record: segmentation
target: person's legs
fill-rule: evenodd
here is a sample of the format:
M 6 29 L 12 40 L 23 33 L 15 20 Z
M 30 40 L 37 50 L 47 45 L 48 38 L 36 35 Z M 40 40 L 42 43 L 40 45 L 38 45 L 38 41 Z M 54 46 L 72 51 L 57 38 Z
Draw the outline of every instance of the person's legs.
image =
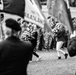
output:
M 61 49 L 62 46 L 64 42 L 62 41 L 58 41 L 56 45 L 57 55 L 58 55 L 58 59 L 62 59 L 61 58 L 60 52 L 64 54 L 65 55 L 65 59 L 66 59 L 68 54 Z
M 33 52 L 33 56 L 34 54 L 37 58 L 37 62 L 38 61 L 42 58 L 34 51 Z
M 30 57 L 30 60 L 28 61 L 32 62 L 33 52 L 32 53 Z
M 33 50 L 33 55 L 35 55 L 38 59 L 39 55 L 34 51 Z
M 30 62 L 32 62 L 32 58 L 34 54 L 37 58 L 38 61 L 39 59 L 39 55 L 34 51 L 33 50 L 32 55 L 30 58 Z

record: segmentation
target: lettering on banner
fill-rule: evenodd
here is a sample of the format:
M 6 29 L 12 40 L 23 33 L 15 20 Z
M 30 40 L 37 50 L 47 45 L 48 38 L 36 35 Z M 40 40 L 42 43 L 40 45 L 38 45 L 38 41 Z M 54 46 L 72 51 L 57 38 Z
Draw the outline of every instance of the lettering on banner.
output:
M 42 24 L 43 24 L 43 21 L 39 18 L 33 15 L 31 15 L 27 13 L 25 13 L 25 17 L 26 17 L 33 20 Z

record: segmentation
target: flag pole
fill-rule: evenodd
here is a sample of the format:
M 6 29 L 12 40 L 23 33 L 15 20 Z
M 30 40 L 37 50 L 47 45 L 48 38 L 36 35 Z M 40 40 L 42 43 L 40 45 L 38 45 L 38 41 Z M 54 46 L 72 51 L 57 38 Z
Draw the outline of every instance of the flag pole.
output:
M 2 34 L 1 27 L 2 29 L 1 24 L 1 13 L 0 15 L 0 40 L 2 40 Z
M 4 40 L 4 36 L 3 31 L 1 19 L 1 13 L 0 16 L 0 40 Z
M 3 0 L 1 0 L 1 4 L 0 4 L 0 11 L 1 13 L 0 13 L 0 41 L 2 41 L 4 39 L 3 28 L 2 28 L 2 18 L 3 18 L 1 14 L 3 14 L 2 11 L 3 10 Z M 2 17 L 2 18 L 1 17 Z

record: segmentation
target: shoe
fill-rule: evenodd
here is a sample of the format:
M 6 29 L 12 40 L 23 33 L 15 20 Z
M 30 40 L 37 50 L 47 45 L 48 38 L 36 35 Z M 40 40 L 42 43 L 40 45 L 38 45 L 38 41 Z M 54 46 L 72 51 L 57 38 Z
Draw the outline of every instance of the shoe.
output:
M 37 61 L 40 61 L 41 59 L 41 57 L 39 57 L 38 56 Z
M 61 59 L 60 55 L 58 58 L 59 59 Z
M 67 53 L 64 54 L 65 58 L 66 60 L 68 56 L 68 54 Z

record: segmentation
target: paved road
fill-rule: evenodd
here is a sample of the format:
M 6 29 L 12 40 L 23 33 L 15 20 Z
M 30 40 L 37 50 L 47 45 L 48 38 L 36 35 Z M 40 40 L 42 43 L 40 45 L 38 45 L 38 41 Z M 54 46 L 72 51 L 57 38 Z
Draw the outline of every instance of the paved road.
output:
M 57 59 L 56 51 L 52 51 L 48 52 L 37 52 L 38 54 L 42 56 L 42 60 L 40 61 L 36 61 L 36 57 L 33 57 L 33 62 L 29 63 L 28 68 L 28 75 L 75 75 L 76 67 L 76 57 L 71 57 L 73 58 L 69 57 L 67 58 L 69 59 L 64 59 L 64 57 L 62 54 L 62 59 L 60 60 Z

